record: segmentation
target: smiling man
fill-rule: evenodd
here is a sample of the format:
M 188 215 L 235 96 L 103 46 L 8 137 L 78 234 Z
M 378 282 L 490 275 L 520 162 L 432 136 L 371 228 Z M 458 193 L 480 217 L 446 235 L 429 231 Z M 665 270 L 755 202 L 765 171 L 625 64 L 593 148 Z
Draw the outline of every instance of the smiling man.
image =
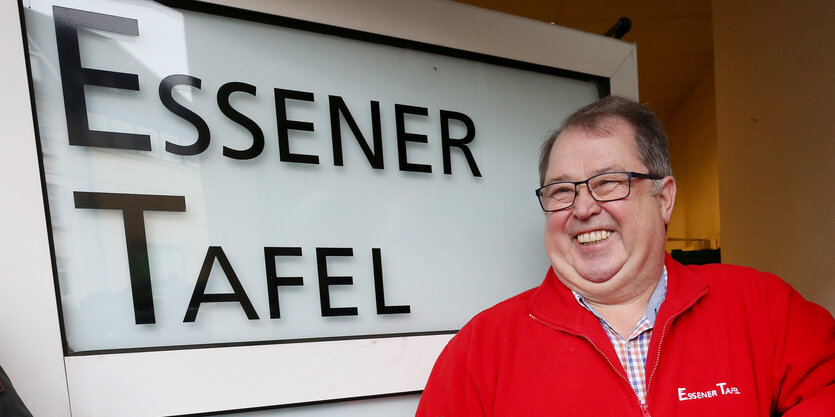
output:
M 764 416 L 831 416 L 835 407 L 835 321 L 829 312 L 806 300 L 776 276 L 746 268 L 724 265 L 682 266 L 665 254 L 664 244 L 677 190 L 670 166 L 667 139 L 660 122 L 647 107 L 620 97 L 608 97 L 577 111 L 543 144 L 539 167 L 541 187 L 535 191 L 546 217 L 544 243 L 552 265 L 541 285 L 478 314 L 448 344 L 435 365 L 417 411 L 417 416 Z

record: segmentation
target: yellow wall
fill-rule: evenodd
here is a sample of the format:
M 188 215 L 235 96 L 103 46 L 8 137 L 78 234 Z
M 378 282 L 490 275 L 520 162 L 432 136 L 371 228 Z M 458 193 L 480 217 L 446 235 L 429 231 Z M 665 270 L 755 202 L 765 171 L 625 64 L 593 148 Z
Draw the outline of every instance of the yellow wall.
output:
M 705 239 L 705 242 L 693 241 L 668 241 L 666 250 L 679 249 L 715 249 L 719 247 L 720 216 L 719 201 L 718 152 L 716 137 L 716 116 L 713 67 L 711 65 L 705 72 L 683 103 L 678 107 L 665 124 L 670 144 L 671 161 L 678 188 L 676 204 L 671 223 L 668 229 L 668 239 Z
M 835 247 L 835 95 L 835 55 L 831 46 L 835 37 L 835 3 L 829 0 L 741 2 L 734 0 L 713 0 L 717 122 L 721 208 L 722 254 L 724 262 L 747 265 L 778 274 L 789 282 L 807 298 L 835 311 L 835 256 L 831 253 Z

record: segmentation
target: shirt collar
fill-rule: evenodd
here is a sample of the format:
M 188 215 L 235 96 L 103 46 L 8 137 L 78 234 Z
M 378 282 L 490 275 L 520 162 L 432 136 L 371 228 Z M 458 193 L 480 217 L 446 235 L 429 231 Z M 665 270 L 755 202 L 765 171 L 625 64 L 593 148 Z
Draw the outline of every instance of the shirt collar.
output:
M 664 265 L 661 277 L 649 300 L 645 316 L 650 323 L 654 326 L 657 315 L 661 305 L 666 297 L 667 287 L 667 270 Z M 573 295 L 579 304 L 584 308 L 588 310 L 592 313 L 599 319 L 603 319 L 594 307 L 587 303 L 583 296 L 572 290 Z

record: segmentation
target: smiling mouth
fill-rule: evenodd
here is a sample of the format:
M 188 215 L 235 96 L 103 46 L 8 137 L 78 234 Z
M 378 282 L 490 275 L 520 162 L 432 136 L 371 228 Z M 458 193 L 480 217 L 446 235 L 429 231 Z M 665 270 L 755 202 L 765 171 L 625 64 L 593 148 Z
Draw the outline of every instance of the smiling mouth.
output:
M 592 245 L 603 241 L 607 239 L 612 235 L 612 231 L 606 230 L 599 230 L 595 231 L 584 233 L 577 236 L 576 238 L 579 242 L 585 246 Z

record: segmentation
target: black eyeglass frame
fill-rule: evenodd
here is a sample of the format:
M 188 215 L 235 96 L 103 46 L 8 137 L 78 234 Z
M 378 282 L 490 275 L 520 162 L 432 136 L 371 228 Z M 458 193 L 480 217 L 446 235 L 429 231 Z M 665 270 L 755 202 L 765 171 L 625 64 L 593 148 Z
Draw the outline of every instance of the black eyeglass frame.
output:
M 660 180 L 664 177 L 635 172 L 614 171 L 597 174 L 583 181 L 578 181 L 574 182 L 570 181 L 560 181 L 544 185 L 534 191 L 543 211 L 548 212 L 552 212 L 561 211 L 572 207 L 576 201 L 577 196 L 580 192 L 578 186 L 582 184 L 585 184 L 590 196 L 597 202 L 605 202 L 621 200 L 627 198 L 631 193 L 631 182 L 633 178 L 641 179 Z M 597 199 L 589 186 L 589 181 L 601 176 L 610 174 L 626 174 L 628 178 L 628 190 L 625 196 L 612 199 Z M 574 198 L 570 205 L 556 210 L 549 210 L 545 209 L 541 196 L 541 190 L 556 184 L 572 184 L 574 187 Z

